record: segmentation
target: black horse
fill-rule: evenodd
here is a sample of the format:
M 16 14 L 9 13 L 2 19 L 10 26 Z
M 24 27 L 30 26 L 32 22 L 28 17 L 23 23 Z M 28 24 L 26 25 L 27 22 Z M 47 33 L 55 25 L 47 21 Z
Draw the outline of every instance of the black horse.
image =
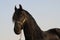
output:
M 35 20 L 31 15 L 30 13 L 29 15 L 29 12 L 23 9 L 21 5 L 20 4 L 18 10 L 15 5 L 15 10 L 12 20 L 13 18 L 14 26 L 14 31 L 17 35 L 20 34 L 22 29 L 23 29 L 25 37 L 25 40 L 60 40 L 60 29 L 58 28 L 51 29 L 47 31 L 42 31 L 37 24 Z

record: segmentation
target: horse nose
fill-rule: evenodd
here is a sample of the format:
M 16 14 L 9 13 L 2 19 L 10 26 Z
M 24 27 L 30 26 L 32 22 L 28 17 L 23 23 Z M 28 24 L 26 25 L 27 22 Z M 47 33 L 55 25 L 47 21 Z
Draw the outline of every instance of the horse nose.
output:
M 20 33 L 19 29 L 15 27 L 14 30 L 15 34 L 19 35 Z

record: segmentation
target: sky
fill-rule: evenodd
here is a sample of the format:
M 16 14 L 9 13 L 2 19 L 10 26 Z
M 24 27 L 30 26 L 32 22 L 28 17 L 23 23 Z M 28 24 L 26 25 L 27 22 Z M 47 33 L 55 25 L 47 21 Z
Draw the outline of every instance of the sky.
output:
M 16 35 L 13 30 L 14 26 L 13 22 L 12 21 L 12 17 L 15 10 L 14 11 L 15 4 L 17 8 L 19 8 L 19 4 L 21 4 L 23 8 L 29 12 L 34 18 L 39 26 L 43 31 L 46 31 L 52 28 L 60 28 L 60 0 L 0 0 L 0 40 L 19 40 L 20 39 L 20 35 Z M 22 31 L 22 35 L 21 39 L 24 40 L 24 36 Z

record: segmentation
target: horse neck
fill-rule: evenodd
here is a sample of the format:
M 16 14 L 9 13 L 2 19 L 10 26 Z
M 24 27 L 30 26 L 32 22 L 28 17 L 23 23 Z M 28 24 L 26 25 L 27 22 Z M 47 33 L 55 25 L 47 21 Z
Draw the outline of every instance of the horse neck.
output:
M 23 28 L 24 32 L 24 33 L 26 40 L 39 40 L 42 36 L 42 31 L 37 24 L 33 18 L 30 18 L 28 22 L 27 20 L 27 22 L 24 26 L 24 30 Z

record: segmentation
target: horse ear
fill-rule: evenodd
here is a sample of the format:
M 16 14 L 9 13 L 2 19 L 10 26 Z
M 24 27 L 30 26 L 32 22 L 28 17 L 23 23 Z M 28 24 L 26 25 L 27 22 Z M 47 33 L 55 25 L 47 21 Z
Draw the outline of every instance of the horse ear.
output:
M 19 3 L 19 7 L 21 11 L 23 9 L 21 5 Z
M 15 5 L 15 10 L 16 12 L 17 8 Z

